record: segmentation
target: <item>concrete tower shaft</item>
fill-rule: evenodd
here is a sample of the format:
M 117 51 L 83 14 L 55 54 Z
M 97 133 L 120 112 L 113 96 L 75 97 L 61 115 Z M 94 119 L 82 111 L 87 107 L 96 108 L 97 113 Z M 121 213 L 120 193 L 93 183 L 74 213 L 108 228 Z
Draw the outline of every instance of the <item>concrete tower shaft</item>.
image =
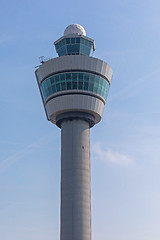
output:
M 90 131 L 89 124 L 86 120 L 80 119 L 74 119 L 70 120 L 64 120 L 61 125 L 61 240 L 91 240 L 91 212 L 90 179 Z

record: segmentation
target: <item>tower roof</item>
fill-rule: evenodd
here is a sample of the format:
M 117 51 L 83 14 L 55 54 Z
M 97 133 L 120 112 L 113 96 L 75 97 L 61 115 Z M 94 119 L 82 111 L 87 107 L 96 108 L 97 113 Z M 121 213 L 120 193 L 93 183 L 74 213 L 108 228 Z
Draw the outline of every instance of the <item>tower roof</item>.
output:
M 85 30 L 81 25 L 77 24 L 73 24 L 69 25 L 66 29 L 65 28 L 64 35 L 72 35 L 70 34 L 82 35 L 86 36 L 86 31 Z

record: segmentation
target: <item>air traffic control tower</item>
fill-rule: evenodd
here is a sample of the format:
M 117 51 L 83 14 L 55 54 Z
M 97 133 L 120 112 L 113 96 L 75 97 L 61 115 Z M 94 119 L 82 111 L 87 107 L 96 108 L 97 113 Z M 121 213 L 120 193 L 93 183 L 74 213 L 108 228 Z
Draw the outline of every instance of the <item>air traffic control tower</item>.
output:
M 66 28 L 62 37 L 57 40 L 54 44 L 59 57 L 43 62 L 35 72 L 38 84 L 47 118 L 51 122 L 61 128 L 61 195 L 60 240 L 91 240 L 91 197 L 90 174 L 90 129 L 101 120 L 112 76 L 112 69 L 107 63 L 102 60 L 92 57 L 93 51 L 95 51 L 95 44 L 94 40 L 86 36 L 86 33 L 83 27 L 77 24 L 72 24 Z

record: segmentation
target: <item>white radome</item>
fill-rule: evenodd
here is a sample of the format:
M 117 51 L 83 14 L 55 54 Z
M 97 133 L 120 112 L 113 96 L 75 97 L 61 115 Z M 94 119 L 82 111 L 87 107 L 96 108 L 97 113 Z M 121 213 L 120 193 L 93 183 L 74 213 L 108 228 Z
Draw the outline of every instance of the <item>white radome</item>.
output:
M 69 35 L 73 34 L 82 35 L 86 36 L 86 31 L 85 30 L 81 25 L 77 24 L 73 24 L 69 25 L 66 29 L 65 28 L 64 35 Z

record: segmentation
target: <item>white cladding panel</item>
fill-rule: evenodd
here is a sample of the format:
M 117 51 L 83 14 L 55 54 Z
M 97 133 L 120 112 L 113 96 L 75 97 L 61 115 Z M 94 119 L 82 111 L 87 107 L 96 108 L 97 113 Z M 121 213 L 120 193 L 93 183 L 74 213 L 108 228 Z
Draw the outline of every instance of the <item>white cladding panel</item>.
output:
M 56 97 L 48 101 L 47 106 L 48 113 L 50 120 L 54 123 L 56 123 L 56 117 L 60 114 L 66 112 L 78 111 L 82 112 L 86 112 L 91 114 L 94 115 L 95 119 L 95 123 L 98 123 L 101 119 L 103 113 L 104 107 L 104 103 L 99 99 L 95 97 L 85 95 L 81 95 L 76 94 L 72 95 L 64 95 Z
M 50 60 L 42 64 L 36 71 L 36 73 L 38 77 L 39 84 L 40 84 L 42 80 L 46 78 L 46 77 L 55 73 L 72 70 L 77 70 L 93 72 L 101 75 L 108 79 L 109 82 L 111 82 L 112 75 L 113 73 L 111 67 L 105 62 L 99 59 L 87 56 L 81 55 L 72 55 L 68 56 L 63 56 L 56 58 Z

